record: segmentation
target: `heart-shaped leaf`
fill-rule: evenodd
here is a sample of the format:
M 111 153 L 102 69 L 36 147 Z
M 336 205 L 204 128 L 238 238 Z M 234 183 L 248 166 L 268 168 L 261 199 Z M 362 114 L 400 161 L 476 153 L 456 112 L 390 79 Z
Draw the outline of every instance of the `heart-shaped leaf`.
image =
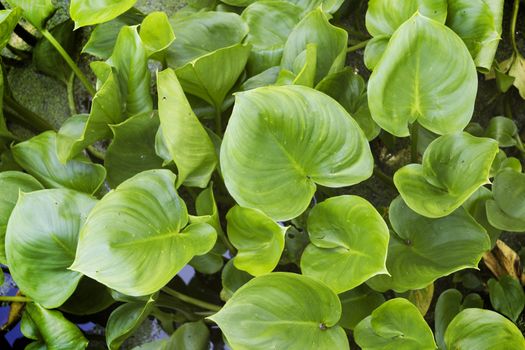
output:
M 110 126 L 114 135 L 114 139 L 107 149 L 104 161 L 104 165 L 107 170 L 107 180 L 110 186 L 114 188 L 122 182 L 143 171 L 153 169 L 157 169 L 162 167 L 163 160 L 155 154 L 155 139 L 157 131 L 159 127 L 159 118 L 156 112 L 148 112 L 134 116 L 119 124 Z
M 25 314 L 33 329 L 33 334 L 38 336 L 39 341 L 32 344 L 39 344 L 35 347 L 28 346 L 32 349 L 60 349 L 83 350 L 88 346 L 88 341 L 77 327 L 63 316 L 61 312 L 54 310 L 48 310 L 36 303 L 28 303 L 25 307 Z
M 215 149 L 206 131 L 194 113 L 173 70 L 169 68 L 157 74 L 157 84 L 159 99 L 159 114 L 163 140 L 169 153 L 177 166 L 179 172 L 178 185 L 183 183 L 187 186 L 206 187 L 217 164 Z
M 300 21 L 290 34 L 284 47 L 281 67 L 293 72 L 296 59 L 302 52 L 306 50 L 308 44 L 315 44 L 317 47 L 317 55 L 315 75 L 315 84 L 322 80 L 328 74 L 337 72 L 343 69 L 346 57 L 348 35 L 346 31 L 330 24 L 326 15 L 320 8 L 312 11 Z
M 19 7 L 22 11 L 23 17 L 36 27 L 41 30 L 44 28 L 45 20 L 51 16 L 55 10 L 55 7 L 52 0 L 7 0 L 7 3 L 13 7 Z
M 490 224 L 487 217 L 486 206 L 487 201 L 493 199 L 491 191 L 485 187 L 481 186 L 473 195 L 471 195 L 463 205 L 463 206 L 468 212 L 480 225 L 484 227 L 490 237 L 491 241 L 491 247 L 494 247 L 501 233 L 501 230 L 494 227 Z
M 512 119 L 500 116 L 496 116 L 498 117 L 491 118 L 485 132 L 485 136 L 492 138 L 498 141 L 500 147 L 511 147 L 516 145 L 517 143 L 515 138 L 518 132 L 517 127 L 515 123 Z
M 448 326 L 445 335 L 445 343 L 447 349 L 475 349 L 479 350 L 510 349 L 525 349 L 525 338 L 519 329 L 510 321 L 501 315 L 493 311 L 474 308 L 470 308 L 464 310 L 457 315 Z
M 260 88 L 237 94 L 234 109 L 226 130 L 221 149 L 221 166 L 226 186 L 233 197 L 241 206 L 259 209 L 275 220 L 286 220 L 296 217 L 306 209 L 316 189 L 316 183 L 330 187 L 348 186 L 363 181 L 372 174 L 373 161 L 367 140 L 358 125 L 338 103 L 321 92 L 303 86 L 274 86 Z
M 371 350 L 392 349 L 397 348 L 405 350 L 435 350 L 437 347 L 434 341 L 433 334 L 430 328 L 419 311 L 412 303 L 405 299 L 401 298 L 395 298 L 384 303 L 372 312 L 372 314 L 361 321 L 354 330 L 354 335 L 356 343 L 364 350 Z
M 246 8 L 242 13 L 242 17 L 249 27 L 249 31 L 245 41 L 253 46 L 247 66 L 250 75 L 256 75 L 271 67 L 279 65 L 281 60 L 284 45 L 289 35 L 293 29 L 300 20 L 303 9 L 288 1 L 276 0 L 265 0 L 255 2 Z
M 515 323 L 525 307 L 525 294 L 521 283 L 515 278 L 508 275 L 504 275 L 498 280 L 491 278 L 488 282 L 490 300 L 493 308 L 509 318 Z
M 136 0 L 71 0 L 70 5 L 70 16 L 75 22 L 77 28 L 109 21 L 129 10 L 136 2 Z
M 359 196 L 341 196 L 330 198 L 315 206 L 309 213 L 307 225 L 311 243 L 306 248 L 301 259 L 301 269 L 303 274 L 317 278 L 329 286 L 337 293 L 353 289 L 375 275 L 388 273 L 385 266 L 388 247 L 389 235 L 388 227 L 381 216 L 369 202 Z
M 463 133 L 442 136 L 433 141 L 424 152 L 422 164 L 410 164 L 398 170 L 394 175 L 394 183 L 402 197 L 410 208 L 420 214 L 432 218 L 436 218 L 448 215 L 464 203 L 481 185 L 489 183 L 489 174 L 491 165 L 499 150 L 497 142 L 491 139 L 475 137 L 463 132 Z
M 47 131 L 12 147 L 13 156 L 18 164 L 47 187 L 60 188 L 68 188 L 91 194 L 97 191 L 102 184 L 106 175 L 106 172 L 103 166 L 91 163 L 85 155 L 78 155 L 64 164 L 59 161 L 56 150 L 56 140 L 57 136 L 54 131 Z
M 165 12 L 151 12 L 143 21 L 140 27 L 140 37 L 147 51 L 149 56 L 159 57 L 159 54 L 169 47 L 175 39 L 175 35 Z
M 491 246 L 490 239 L 485 230 L 462 208 L 443 218 L 433 219 L 418 215 L 407 206 L 401 197 L 397 197 L 390 205 L 389 213 L 390 221 L 395 232 L 391 232 L 391 236 L 386 266 L 391 276 L 381 275 L 375 277 L 367 282 L 372 288 L 381 291 L 392 289 L 398 292 L 424 288 L 438 278 L 465 268 L 476 268 L 482 256 Z
M 447 134 L 460 131 L 467 125 L 472 116 L 477 89 L 477 81 L 476 67 L 463 41 L 450 29 L 444 25 L 420 14 L 416 14 L 399 27 L 392 36 L 383 56 L 389 58 L 379 60 L 370 78 L 368 85 L 368 98 L 371 116 L 384 129 L 395 136 L 402 137 L 409 135 L 408 125 L 417 121 L 426 128 L 437 134 Z M 450 57 L 446 60 L 436 60 L 435 57 Z
M 496 175 L 492 188 L 494 200 L 488 200 L 486 203 L 486 210 L 489 223 L 493 226 L 499 229 L 514 232 L 525 232 L 525 174 L 510 170 L 505 170 Z
M 20 191 L 26 193 L 43 189 L 43 186 L 38 181 L 28 174 L 16 171 L 8 171 L 0 173 L 0 187 L 2 190 L 2 195 L 0 198 L 0 263 L 7 265 L 7 262 L 5 252 L 5 236 L 7 224 L 13 209 L 18 199 Z
M 175 190 L 176 177 L 169 170 L 149 170 L 141 173 L 123 182 L 114 190 L 108 194 L 94 207 L 81 231 L 76 258 L 71 269 L 82 273 L 122 293 L 132 296 L 146 295 L 156 292 L 175 276 L 194 256 L 204 254 L 212 248 L 216 239 L 216 232 L 210 225 L 202 223 L 189 225 L 183 230 L 188 221 L 188 216 L 186 206 Z
M 503 0 L 490 1 L 480 0 L 452 0 L 448 2 L 448 14 L 446 24 L 462 38 L 469 50 L 477 67 L 482 71 L 486 73 L 491 69 L 502 32 L 503 4 Z
M 335 293 L 329 288 L 320 282 L 309 277 L 295 274 L 278 272 L 261 276 L 253 279 L 239 289 L 218 313 L 208 318 L 217 323 L 231 346 L 235 349 L 251 349 L 255 350 L 268 348 L 313 350 L 318 349 L 349 349 L 348 341 L 344 331 L 337 323 L 341 315 L 341 304 Z
M 73 294 L 81 277 L 80 273 L 68 269 L 75 258 L 76 249 L 80 228 L 83 224 L 88 214 L 96 203 L 96 200 L 82 193 L 65 189 L 53 189 L 33 192 L 26 194 L 21 194 L 9 220 L 6 233 L 6 250 L 7 260 L 12 275 L 17 284 L 23 292 L 37 302 L 48 308 L 55 308 L 61 305 Z
M 271 272 L 277 265 L 281 256 L 284 246 L 284 238 L 287 228 L 278 224 L 259 210 L 234 206 L 228 213 L 226 217 L 228 224 L 227 230 L 230 241 L 239 250 L 233 260 L 236 268 L 246 271 L 252 275 L 257 276 Z
M 316 87 L 316 89 L 330 96 L 339 102 L 357 122 L 367 137 L 369 141 L 377 137 L 380 131 L 380 127 L 375 123 L 370 114 L 367 98 L 366 88 L 366 84 L 361 76 L 354 72 L 350 67 L 346 67 L 343 71 L 331 74 L 325 77 Z
M 474 293 L 468 295 L 463 298 L 463 295 L 457 289 L 449 289 L 440 294 L 435 309 L 435 335 L 436 341 L 440 349 L 446 349 L 444 339 L 444 335 L 447 328 L 450 323 L 458 313 L 467 308 L 483 308 L 483 300 L 479 295 Z

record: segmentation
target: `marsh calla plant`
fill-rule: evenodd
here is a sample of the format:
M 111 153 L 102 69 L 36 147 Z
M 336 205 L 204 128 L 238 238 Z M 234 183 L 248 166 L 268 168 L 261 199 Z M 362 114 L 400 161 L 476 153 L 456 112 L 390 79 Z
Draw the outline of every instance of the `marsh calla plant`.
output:
M 189 0 L 183 8 L 159 2 L 151 12 L 145 1 L 73 0 L 68 2 L 9 0 L 0 3 L 0 259 L 3 271 L 0 280 L 16 284 L 16 295 L 0 295 L 1 306 L 11 306 L 7 323 L 0 328 L 0 337 L 18 323 L 29 349 L 122 349 L 343 350 L 351 348 L 417 350 L 525 350 L 523 314 L 525 296 L 518 254 L 501 242 L 507 240 L 518 251 L 525 229 L 525 154 L 521 98 L 512 84 L 523 91 L 522 42 L 516 39 L 520 0 L 505 8 L 502 0 Z M 46 88 L 64 98 L 70 112 L 61 117 L 26 102 L 40 96 L 21 96 L 17 75 L 27 69 L 46 75 Z M 146 328 L 162 329 L 163 339 L 144 340 L 136 334 Z M 479 72 L 496 79 L 478 85 Z M 85 328 L 96 323 L 105 339 Z M 500 49 L 500 40 L 510 41 Z

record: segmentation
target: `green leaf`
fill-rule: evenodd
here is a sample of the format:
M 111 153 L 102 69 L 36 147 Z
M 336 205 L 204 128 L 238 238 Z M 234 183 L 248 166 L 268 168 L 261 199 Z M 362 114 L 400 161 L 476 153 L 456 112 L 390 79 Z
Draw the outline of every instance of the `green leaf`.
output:
M 12 33 L 22 14 L 22 10 L 18 7 L 13 8 L 15 9 L 3 10 L 0 11 L 0 51 L 6 46 L 10 39 Z
M 326 15 L 319 8 L 312 11 L 298 23 L 288 37 L 283 50 L 283 55 L 281 63 L 282 68 L 292 71 L 294 71 L 294 64 L 297 56 L 306 50 L 308 44 L 317 44 L 317 58 L 315 78 L 315 84 L 322 80 L 326 75 L 340 71 L 343 69 L 346 57 L 348 35 L 346 31 L 330 24 Z
M 140 27 L 140 36 L 148 54 L 150 56 L 161 53 L 169 47 L 175 39 L 175 35 L 165 12 L 151 12 L 143 21 Z
M 512 232 L 525 232 L 525 174 L 510 170 L 504 170 L 497 174 L 494 180 L 492 188 L 494 200 L 488 200 L 486 203 L 486 210 L 489 223 L 496 228 Z
M 301 259 L 301 269 L 303 274 L 317 278 L 338 293 L 353 289 L 375 275 L 388 273 L 385 266 L 388 247 L 389 235 L 388 227 L 381 216 L 369 202 L 359 196 L 339 196 L 330 198 L 315 206 L 309 213 L 307 225 L 311 243 L 306 248 Z
M 107 64 L 99 61 L 98 63 L 91 66 L 103 70 L 108 70 L 108 74 L 94 97 L 89 115 L 75 115 L 67 119 L 62 125 L 57 135 L 56 147 L 59 160 L 63 163 L 65 163 L 80 153 L 83 149 L 99 140 L 112 137 L 112 133 L 109 124 L 118 124 L 124 121 L 123 107 L 123 103 L 116 71 Z
M 16 171 L 0 172 L 0 187 L 2 190 L 2 195 L 0 198 L 0 263 L 6 265 L 7 265 L 7 260 L 5 251 L 5 237 L 7 224 L 13 210 L 18 199 L 20 191 L 26 193 L 43 189 L 43 186 L 38 181 L 28 174 Z
M 372 312 L 372 314 L 361 321 L 354 330 L 355 342 L 364 350 L 397 349 L 410 350 L 432 350 L 437 348 L 433 338 L 432 331 L 417 308 L 412 303 L 405 299 L 401 298 L 395 298 L 384 303 Z
M 242 13 L 242 18 L 247 24 L 250 29 L 246 38 L 245 42 L 252 45 L 252 51 L 247 66 L 250 77 L 260 73 L 267 69 L 280 64 L 281 59 L 284 46 L 289 35 L 301 18 L 303 9 L 290 2 L 279 0 L 264 0 L 255 2 L 246 8 Z
M 491 165 L 499 150 L 497 142 L 491 139 L 475 137 L 463 132 L 439 137 L 430 144 L 423 155 L 422 164 L 410 164 L 398 170 L 394 175 L 394 182 L 401 195 L 409 207 L 421 215 L 431 218 L 436 218 L 448 215 L 460 206 L 482 185 L 489 183 L 489 174 Z
M 127 11 L 135 4 L 136 0 L 71 0 L 70 5 L 70 16 L 75 22 L 75 29 L 86 26 L 110 21 Z
M 179 174 L 177 185 L 179 186 L 183 183 L 187 186 L 206 187 L 217 164 L 217 159 L 214 146 L 204 128 L 194 113 L 173 70 L 169 68 L 157 74 L 157 84 L 159 99 L 159 109 L 160 125 L 164 142 L 177 167 Z
M 498 116 L 490 119 L 489 123 L 485 132 L 485 136 L 492 138 L 498 141 L 500 147 L 511 147 L 516 145 L 515 137 L 518 132 L 517 126 L 513 120 L 502 116 Z
M 368 178 L 372 174 L 373 161 L 367 140 L 357 124 L 339 104 L 321 92 L 303 86 L 274 86 L 255 89 L 237 94 L 234 109 L 226 130 L 221 150 L 221 167 L 226 185 L 230 194 L 241 206 L 259 209 L 276 221 L 287 220 L 296 217 L 306 209 L 316 189 L 316 183 L 327 187 L 342 187 L 358 183 Z
M 249 45 L 237 44 L 232 46 L 219 49 L 209 54 L 199 57 L 183 66 L 176 69 L 176 73 L 185 92 L 192 94 L 206 101 L 219 110 L 227 94 L 233 86 L 244 69 L 250 53 L 251 48 Z
M 238 249 L 238 253 L 234 258 L 234 264 L 236 268 L 246 271 L 254 276 L 262 275 L 270 272 L 277 266 L 284 248 L 284 238 L 287 228 L 278 224 L 262 212 L 256 209 L 243 208 L 237 205 L 230 209 L 226 217 L 228 225 L 227 229 L 229 238 L 232 244 Z
M 177 329 L 170 338 L 166 346 L 166 350 L 172 349 L 183 350 L 209 350 L 209 341 L 210 333 L 207 327 L 202 320 L 196 322 L 189 322 L 184 324 Z
M 36 303 L 28 303 L 25 307 L 25 313 L 30 318 L 32 323 L 36 328 L 40 338 L 45 345 L 45 349 L 55 350 L 53 349 L 62 349 L 81 350 L 86 348 L 88 344 L 82 333 L 74 324 L 69 321 L 58 311 L 52 310 L 48 310 Z
M 306 13 L 312 10 L 317 8 L 322 7 L 323 11 L 330 13 L 335 13 L 343 3 L 343 0 L 287 0 L 291 3 L 302 8 L 303 12 Z M 254 3 L 261 2 L 258 0 L 225 0 L 224 3 L 234 6 L 247 6 Z
M 83 224 L 88 214 L 95 204 L 96 200 L 82 193 L 65 189 L 52 189 L 33 192 L 27 194 L 21 193 L 11 215 L 6 233 L 6 249 L 7 261 L 13 278 L 24 293 L 47 308 L 55 308 L 63 304 L 74 292 L 81 277 L 79 273 L 68 269 L 75 258 L 76 247 L 80 228 Z
M 167 58 L 167 62 L 170 67 L 175 68 L 181 67 L 200 57 L 211 53 L 219 49 L 236 45 L 240 43 L 248 32 L 248 28 L 239 15 L 233 13 L 219 12 L 207 11 L 209 12 L 200 12 L 186 16 L 176 16 L 171 22 L 173 30 L 176 36 L 175 40 L 168 50 Z
M 81 53 L 87 53 L 102 59 L 108 59 L 112 53 L 119 33 L 122 27 L 128 25 L 128 26 L 137 25 L 141 23 L 144 17 L 144 15 L 139 11 L 133 8 L 114 19 L 108 22 L 97 25 L 91 33 L 87 42 L 83 48 Z
M 71 74 L 71 69 L 59 53 L 47 39 L 42 38 L 33 49 L 33 52 L 32 56 L 36 69 L 67 84 Z M 72 21 L 68 20 L 50 30 L 51 33 L 66 51 L 69 55 L 75 51 L 76 39 L 76 32 L 72 31 L 74 26 Z
M 330 96 L 340 103 L 357 122 L 366 135 L 368 140 L 370 141 L 377 137 L 380 131 L 380 127 L 375 123 L 370 114 L 367 98 L 366 88 L 366 84 L 361 76 L 354 72 L 350 67 L 347 67 L 340 72 L 334 73 L 327 76 L 316 86 L 316 89 Z
M 418 215 L 407 206 L 399 196 L 391 203 L 389 211 L 390 221 L 395 232 L 391 232 L 391 236 L 386 266 L 391 276 L 381 275 L 373 278 L 367 282 L 372 288 L 381 291 L 392 289 L 398 292 L 424 288 L 440 277 L 465 268 L 476 268 L 483 254 L 491 248 L 490 240 L 484 229 L 462 208 L 443 218 L 433 219 Z
M 406 0 L 401 2 L 389 0 L 370 0 L 368 6 L 366 17 L 366 26 L 369 33 L 374 37 L 381 36 L 392 36 L 399 27 L 413 16 L 416 12 L 439 23 L 444 24 L 447 17 L 447 0 Z
M 487 216 L 486 208 L 486 204 L 488 200 L 492 200 L 492 192 L 485 187 L 482 186 L 471 196 L 464 202 L 463 206 L 468 212 L 480 225 L 484 227 L 490 237 L 491 241 L 491 247 L 494 247 L 501 233 L 501 230 L 494 227 L 489 223 Z
M 97 191 L 102 184 L 105 178 L 106 172 L 103 166 L 91 163 L 85 155 L 78 155 L 64 164 L 59 161 L 56 150 L 56 133 L 52 131 L 47 131 L 12 147 L 13 156 L 17 163 L 29 173 L 47 187 L 58 188 L 69 188 L 75 190 L 92 194 Z
M 215 229 L 207 224 L 192 224 L 183 229 L 188 221 L 186 206 L 175 190 L 176 177 L 169 170 L 149 170 L 141 173 L 125 181 L 104 197 L 92 210 L 81 232 L 75 261 L 70 269 L 80 272 L 119 292 L 132 296 L 141 296 L 156 292 L 172 279 L 194 256 L 206 253 L 213 247 L 216 239 Z
M 123 304 L 113 311 L 109 317 L 106 328 L 106 344 L 110 350 L 118 350 L 124 341 L 133 334 L 146 318 L 154 305 L 152 297 L 146 302 L 132 302 Z
M 222 289 L 220 293 L 221 299 L 225 301 L 229 300 L 237 290 L 253 278 L 254 277 L 244 271 L 238 269 L 234 266 L 233 259 L 230 259 L 225 265 L 221 275 Z
M 472 56 L 477 67 L 484 72 L 489 72 L 492 66 L 502 31 L 502 26 L 503 8 L 504 0 L 487 1 L 485 0 L 448 0 L 448 13 L 446 25 L 456 32 L 463 40 L 468 48 Z
M 435 338 L 440 349 L 446 349 L 444 339 L 445 331 L 450 323 L 458 313 L 467 308 L 483 308 L 483 300 L 477 293 L 469 294 L 463 298 L 463 295 L 457 289 L 449 289 L 440 294 L 435 309 Z
M 369 70 L 373 70 L 379 62 L 385 51 L 390 40 L 390 36 L 378 36 L 371 39 L 367 44 L 364 53 L 364 62 L 366 66 Z
M 339 323 L 342 327 L 353 330 L 361 320 L 368 316 L 386 300 L 381 293 L 372 290 L 364 284 L 344 293 L 338 295 L 342 305 L 342 315 Z
M 113 53 L 107 61 L 117 72 L 122 98 L 125 103 L 127 117 L 153 110 L 153 103 L 150 90 L 151 82 L 151 75 L 148 66 L 148 54 L 139 34 L 136 26 L 124 26 L 121 29 L 114 47 Z
M 273 348 L 278 349 L 302 350 L 327 349 L 349 349 L 348 341 L 344 331 L 337 323 L 341 315 L 341 304 L 335 293 L 328 287 L 314 279 L 305 276 L 289 273 L 278 272 L 260 276 L 250 281 L 240 288 L 218 313 L 208 318 L 218 324 L 231 347 L 235 349 L 248 349 L 253 350 Z
M 525 349 L 525 340 L 520 330 L 509 320 L 495 312 L 488 310 L 469 308 L 459 313 L 452 321 L 448 327 L 445 336 L 445 344 L 448 349 L 458 349 L 497 350 L 512 349 L 521 350 Z
M 409 135 L 408 125 L 417 121 L 424 127 L 437 134 L 447 134 L 460 131 L 467 125 L 472 116 L 477 88 L 477 77 L 476 68 L 468 51 L 461 39 L 449 28 L 436 21 L 416 13 L 395 31 L 381 59 L 373 71 L 368 84 L 368 98 L 371 116 L 384 129 L 395 136 L 402 137 Z M 448 57 L 448 60 L 436 60 L 436 57 Z
M 19 7 L 22 11 L 23 17 L 27 19 L 32 24 L 40 30 L 44 28 L 44 24 L 45 20 L 49 18 L 55 11 L 55 7 L 52 0 L 7 0 L 7 3 L 12 7 Z
M 426 315 L 431 305 L 434 294 L 434 282 L 424 288 L 411 290 L 403 293 L 396 293 L 397 296 L 402 297 L 410 301 L 414 305 L 415 305 L 422 315 L 422 317 Z
M 159 118 L 156 112 L 148 112 L 134 116 L 117 125 L 110 126 L 114 135 L 114 139 L 107 149 L 104 162 L 104 165 L 107 170 L 107 180 L 111 188 L 116 187 L 122 182 L 143 171 L 153 169 L 157 169 L 162 167 L 163 160 L 155 154 L 155 138 L 159 125 Z
M 87 277 L 83 276 L 80 281 L 74 293 L 69 298 L 60 308 L 62 311 L 76 315 L 89 315 L 97 313 L 106 309 L 110 306 L 115 303 L 110 291 L 107 287 Z
M 279 66 L 275 66 L 268 69 L 250 78 L 243 82 L 243 84 L 239 87 L 239 91 L 246 91 L 260 87 L 270 85 L 274 85 L 278 78 L 281 69 Z
M 525 58 L 519 54 L 511 56 L 510 63 L 510 67 L 508 73 L 509 76 L 514 77 L 513 85 L 517 88 L 522 98 L 525 99 Z
M 492 306 L 498 311 L 509 318 L 515 323 L 525 307 L 525 293 L 521 284 L 516 278 L 508 275 L 505 275 L 500 277 L 499 281 L 492 278 L 488 281 L 489 293 Z

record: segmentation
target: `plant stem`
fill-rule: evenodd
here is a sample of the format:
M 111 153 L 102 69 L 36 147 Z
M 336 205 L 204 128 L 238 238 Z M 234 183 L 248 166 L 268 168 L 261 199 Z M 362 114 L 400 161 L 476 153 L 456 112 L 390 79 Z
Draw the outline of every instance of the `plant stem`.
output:
M 393 188 L 396 188 L 393 181 L 392 177 L 389 176 L 382 171 L 378 166 L 374 166 L 373 173 L 376 176 L 383 182 Z
M 87 78 L 69 55 L 65 50 L 49 31 L 43 28 L 42 34 L 54 47 L 59 53 L 80 80 L 92 97 L 96 94 L 96 91 Z
M 215 131 L 218 136 L 222 137 L 222 114 L 221 107 L 217 107 L 216 105 L 215 110 L 216 114 L 215 119 Z
M 94 146 L 90 145 L 91 146 L 87 146 L 87 150 L 89 153 L 90 154 L 96 158 L 103 161 L 105 160 L 105 154 L 102 152 L 96 149 Z
M 189 304 L 191 304 L 207 310 L 217 312 L 221 310 L 221 306 L 220 306 L 203 301 L 186 295 L 176 291 L 168 287 L 164 287 L 163 286 L 162 291 L 176 298 Z
M 0 296 L 0 302 L 32 302 L 32 299 L 22 296 Z
M 517 47 L 515 35 L 516 33 L 516 28 L 517 18 L 519 10 L 519 6 L 520 0 L 514 0 L 510 28 L 510 37 L 513 50 L 516 55 L 519 54 L 518 48 Z
M 7 95 L 8 96 L 4 96 L 4 106 L 11 117 L 24 126 L 29 128 L 34 131 L 41 132 L 48 130 L 56 130 L 49 122 L 30 110 L 23 106 L 11 97 Z
M 74 88 L 75 74 L 72 72 L 67 82 L 67 89 L 68 103 L 71 115 L 72 114 L 73 115 L 77 114 L 77 110 L 74 95 Z
M 363 41 L 355 45 L 351 46 L 347 48 L 347 53 L 350 53 L 356 51 L 365 47 L 370 40 L 370 39 Z
M 411 162 L 413 163 L 417 163 L 418 161 L 418 131 L 419 129 L 417 121 L 413 121 L 415 122 L 410 126 L 411 149 Z

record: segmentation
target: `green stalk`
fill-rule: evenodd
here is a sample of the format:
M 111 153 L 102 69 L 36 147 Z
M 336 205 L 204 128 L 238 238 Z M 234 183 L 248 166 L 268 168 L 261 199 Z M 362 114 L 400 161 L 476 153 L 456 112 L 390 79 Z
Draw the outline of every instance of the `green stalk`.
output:
M 65 50 L 49 31 L 43 28 L 42 34 L 54 47 L 59 53 L 80 80 L 92 97 L 96 94 L 96 91 L 87 78 L 69 55 Z
M 49 122 L 30 110 L 23 106 L 8 95 L 4 97 L 4 106 L 7 112 L 14 120 L 36 132 L 41 132 L 49 130 L 56 130 Z
M 365 47 L 370 40 L 370 39 L 361 42 L 355 45 L 351 46 L 347 48 L 347 53 L 350 53 L 356 51 Z
M 392 178 L 383 172 L 379 167 L 375 166 L 374 165 L 373 173 L 376 177 L 384 183 L 393 188 L 396 189 L 395 185 Z
M 0 302 L 32 302 L 32 299 L 22 296 L 0 296 Z
M 72 114 L 73 115 L 77 114 L 77 110 L 74 95 L 74 86 L 75 74 L 72 72 L 67 82 L 67 89 L 68 103 L 71 115 Z
M 419 129 L 417 121 L 414 121 L 410 128 L 411 148 L 411 162 L 413 163 L 417 163 L 418 161 L 418 129 Z
M 519 10 L 519 6 L 520 0 L 514 0 L 510 28 L 510 36 L 513 49 L 513 50 L 516 55 L 520 53 L 517 47 L 515 35 L 516 33 L 516 28 L 517 18 Z
M 162 290 L 163 292 L 189 304 L 200 307 L 201 308 L 212 311 L 217 312 L 221 310 L 221 306 L 220 306 L 203 301 L 186 295 L 176 291 L 168 287 L 163 287 Z
M 221 137 L 222 137 L 222 114 L 221 107 L 217 107 L 216 105 L 215 110 L 216 114 L 215 119 L 215 128 L 216 134 Z

